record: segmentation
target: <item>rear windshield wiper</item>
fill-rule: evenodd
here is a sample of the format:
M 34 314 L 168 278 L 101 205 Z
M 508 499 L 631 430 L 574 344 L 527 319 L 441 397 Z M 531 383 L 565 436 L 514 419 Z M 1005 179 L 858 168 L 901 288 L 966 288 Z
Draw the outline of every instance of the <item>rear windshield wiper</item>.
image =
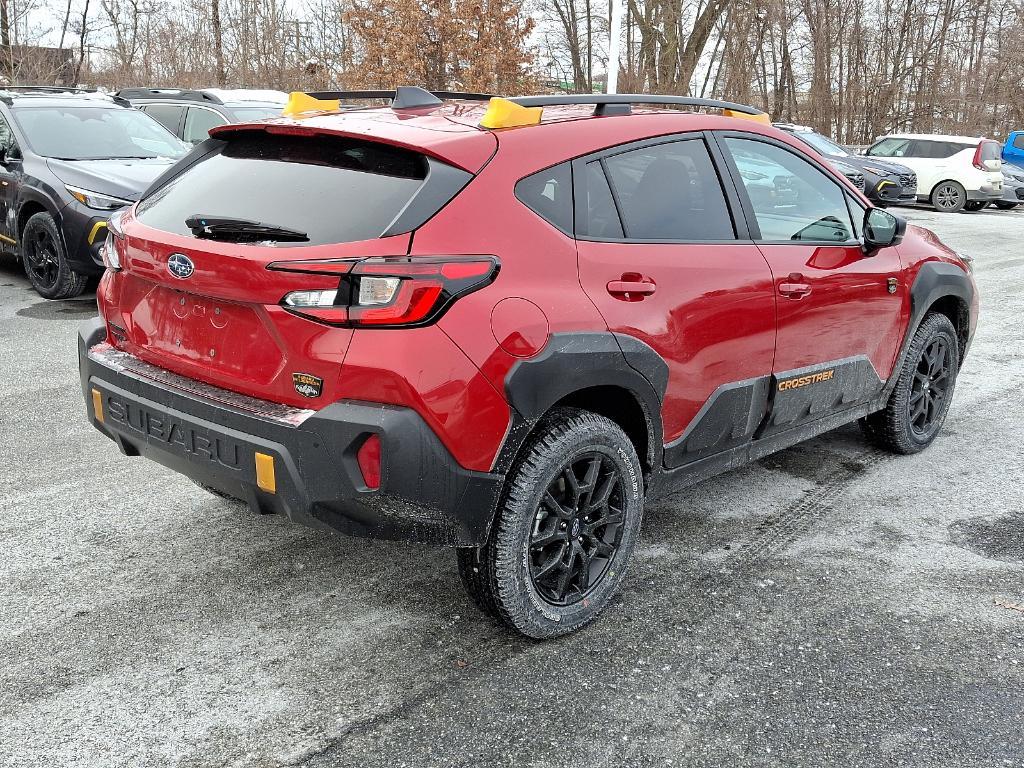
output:
M 309 240 L 307 233 L 293 229 L 271 225 L 249 220 L 227 217 L 208 216 L 197 214 L 186 219 L 185 223 L 196 237 L 240 242 L 255 241 L 280 241 L 305 242 Z

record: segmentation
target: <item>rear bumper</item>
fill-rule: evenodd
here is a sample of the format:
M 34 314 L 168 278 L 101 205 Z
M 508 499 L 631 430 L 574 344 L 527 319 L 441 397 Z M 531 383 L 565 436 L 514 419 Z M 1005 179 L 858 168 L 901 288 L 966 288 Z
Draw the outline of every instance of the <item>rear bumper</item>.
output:
M 83 324 L 79 337 L 80 375 L 89 418 L 97 429 L 115 441 L 126 456 L 144 456 L 198 481 L 245 501 L 255 512 L 284 514 L 296 523 L 362 536 L 470 546 L 485 543 L 501 486 L 501 475 L 468 471 L 459 466 L 419 415 L 409 408 L 342 400 L 315 412 L 284 407 L 199 384 L 155 368 L 104 345 L 105 331 L 100 319 Z M 380 435 L 383 449 L 381 488 L 373 492 L 364 486 L 355 453 L 370 434 Z M 273 456 L 276 491 L 268 492 L 257 485 L 255 453 Z M 95 399 L 101 403 L 103 418 L 97 418 Z
M 1003 184 L 996 185 L 984 184 L 977 190 L 968 190 L 967 193 L 968 200 L 973 202 L 990 201 L 995 201 L 1001 199 L 1003 192 Z

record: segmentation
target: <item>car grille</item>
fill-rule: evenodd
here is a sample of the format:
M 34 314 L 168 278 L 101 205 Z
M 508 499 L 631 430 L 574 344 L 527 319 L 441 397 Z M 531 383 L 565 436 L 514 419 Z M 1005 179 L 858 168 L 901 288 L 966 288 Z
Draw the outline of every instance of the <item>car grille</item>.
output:
M 916 190 L 917 182 L 916 174 L 900 174 L 898 178 L 901 185 L 907 192 Z
M 844 174 L 857 189 L 863 192 L 865 189 L 865 178 L 863 174 L 859 172 L 851 172 Z

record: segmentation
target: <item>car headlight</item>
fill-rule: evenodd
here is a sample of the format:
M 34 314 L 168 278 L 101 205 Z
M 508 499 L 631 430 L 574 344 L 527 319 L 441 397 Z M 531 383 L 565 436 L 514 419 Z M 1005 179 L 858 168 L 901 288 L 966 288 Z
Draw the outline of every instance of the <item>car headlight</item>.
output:
M 129 205 L 133 201 L 117 197 L 103 194 L 70 185 L 65 185 L 68 192 L 79 202 L 91 208 L 99 210 L 114 210 Z

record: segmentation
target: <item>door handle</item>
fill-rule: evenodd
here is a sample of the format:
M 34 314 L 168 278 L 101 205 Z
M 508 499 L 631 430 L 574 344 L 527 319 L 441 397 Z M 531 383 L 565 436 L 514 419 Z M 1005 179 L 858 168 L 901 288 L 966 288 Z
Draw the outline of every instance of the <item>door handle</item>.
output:
M 653 280 L 637 273 L 625 273 L 619 279 L 608 282 L 606 287 L 609 294 L 618 299 L 628 301 L 638 301 L 656 292 L 656 285 Z
M 778 292 L 782 295 L 792 299 L 802 299 L 811 293 L 811 288 L 808 284 L 802 283 L 780 283 L 778 287 Z

